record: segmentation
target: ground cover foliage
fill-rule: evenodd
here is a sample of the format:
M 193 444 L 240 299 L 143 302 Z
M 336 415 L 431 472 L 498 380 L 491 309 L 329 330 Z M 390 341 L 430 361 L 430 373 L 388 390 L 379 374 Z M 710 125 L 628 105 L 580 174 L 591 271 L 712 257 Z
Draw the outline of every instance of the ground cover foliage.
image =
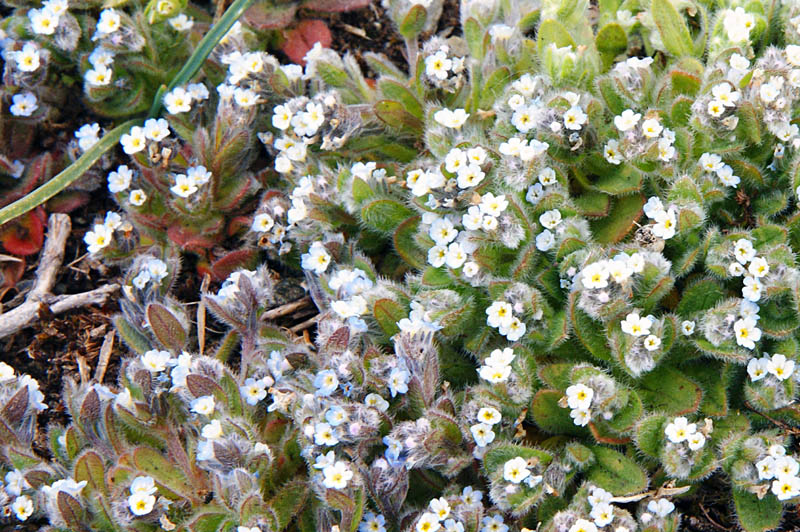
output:
M 443 8 L 438 1 L 386 0 L 386 7 L 406 45 L 407 73 L 377 53 L 362 55 L 377 79 L 368 79 L 352 56 L 314 45 L 301 65 L 281 65 L 247 24 L 236 24 L 213 49 L 195 78 L 161 92 L 147 59 L 172 60 L 163 47 L 190 51 L 195 41 L 176 34 L 192 27 L 182 5 L 116 6 L 103 9 L 51 0 L 42 7 L 19 7 L 4 23 L 4 128 L 33 127 L 46 116 L 50 91 L 65 90 L 61 69 L 81 68 L 84 101 L 99 115 L 138 119 L 155 95 L 164 113 L 124 126 L 115 155 L 107 151 L 93 167 L 120 208 L 98 219 L 84 239 L 91 256 L 126 267 L 116 328 L 127 349 L 116 386 L 65 382 L 64 401 L 73 422 L 49 427 L 50 458 L 33 452 L 37 413 L 46 408 L 35 380 L 0 362 L 0 520 L 8 524 L 38 522 L 50 530 L 325 531 L 680 531 L 679 500 L 701 494 L 709 477 L 723 478 L 735 519 L 746 532 L 774 530 L 800 494 L 795 446 L 800 279 L 794 257 L 800 245 L 800 133 L 793 112 L 800 93 L 800 5 L 790 2 L 554 1 L 461 1 L 461 36 L 430 35 Z M 319 311 L 315 333 L 306 339 L 275 325 L 270 310 L 283 303 L 270 264 L 303 271 L 305 288 Z M 186 253 L 209 279 L 195 308 L 172 296 Z M 98 123 L 77 130 L 74 157 L 103 141 Z M 7 180 L 42 168 L 9 161 Z M 226 330 L 214 344 L 206 341 L 209 323 Z

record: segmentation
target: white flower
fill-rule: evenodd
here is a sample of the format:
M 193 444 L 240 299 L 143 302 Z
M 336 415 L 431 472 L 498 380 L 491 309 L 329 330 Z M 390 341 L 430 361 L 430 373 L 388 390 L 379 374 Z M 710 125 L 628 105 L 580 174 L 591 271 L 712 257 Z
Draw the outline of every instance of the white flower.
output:
M 144 126 L 144 134 L 146 138 L 158 142 L 169 136 L 169 123 L 164 118 L 154 119 L 152 118 L 145 121 Z
M 427 257 L 429 264 L 436 268 L 443 266 L 445 264 L 447 257 L 447 247 L 440 245 L 435 245 L 429 249 Z
M 390 374 L 387 382 L 392 397 L 394 397 L 398 394 L 405 394 L 408 390 L 408 386 L 407 386 L 410 376 L 408 372 L 395 367 Z
M 614 513 L 614 508 L 611 504 L 604 502 L 595 505 L 592 509 L 590 515 L 594 521 L 594 523 L 597 527 L 601 528 L 609 524 L 613 521 Z
M 650 138 L 656 138 L 662 133 L 663 127 L 657 119 L 651 118 L 652 119 L 647 119 L 642 122 L 642 132 L 645 137 Z
M 453 241 L 457 237 L 458 233 L 453 224 L 448 218 L 437 218 L 431 225 L 429 235 L 437 245 L 444 246 Z
M 88 58 L 89 63 L 96 68 L 101 67 L 109 67 L 113 64 L 114 58 L 114 52 L 104 47 L 100 46 L 92 51 Z
M 629 260 L 628 255 L 624 254 L 620 254 L 615 257 L 614 260 L 609 261 L 605 261 L 606 270 L 607 270 L 610 276 L 616 283 L 621 284 L 631 277 L 633 270 L 628 264 Z
M 479 368 L 479 376 L 485 380 L 494 384 L 504 382 L 509 378 L 511 371 L 511 366 L 498 366 L 484 365 Z
M 176 16 L 169 19 L 168 22 L 173 29 L 177 31 L 188 31 L 193 27 L 194 21 L 184 13 L 180 13 L 180 14 Z
M 31 9 L 28 13 L 29 20 L 31 21 L 31 27 L 34 33 L 42 35 L 53 35 L 59 23 L 59 15 L 52 8 L 44 7 L 41 9 Z
M 736 260 L 742 264 L 746 264 L 755 257 L 756 253 L 751 241 L 744 239 L 739 239 L 734 245 L 734 253 Z
M 581 281 L 584 287 L 588 289 L 593 289 L 604 288 L 608 286 L 608 280 L 610 273 L 604 260 L 587 265 L 581 272 Z
M 112 211 L 107 211 L 103 224 L 107 227 L 112 230 L 112 231 L 116 229 L 122 224 L 122 220 L 121 216 L 117 213 Z
M 96 27 L 96 32 L 92 39 L 95 40 L 99 37 L 103 37 L 116 31 L 121 27 L 121 15 L 113 9 L 104 9 L 100 14 Z
M 319 275 L 325 272 L 331 260 L 331 258 L 322 242 L 316 241 L 310 246 L 309 251 L 301 256 L 301 264 L 303 269 L 312 271 Z
M 191 110 L 192 97 L 183 87 L 176 87 L 164 95 L 163 99 L 163 103 L 168 113 L 173 114 L 178 114 L 188 112 Z
M 177 174 L 175 177 L 175 184 L 169 189 L 176 195 L 183 198 L 187 198 L 197 192 L 198 188 L 194 181 L 183 174 Z
M 0 362 L 0 383 L 8 381 L 15 377 L 15 370 L 11 366 L 4 362 Z
M 670 514 L 675 508 L 674 504 L 670 501 L 666 499 L 662 498 L 660 499 L 652 500 L 648 503 L 647 507 L 648 511 L 652 512 L 662 518 L 663 518 Z
M 762 285 L 759 280 L 752 276 L 747 275 L 744 279 L 742 291 L 742 294 L 745 299 L 752 302 L 756 302 L 761 298 Z
M 551 167 L 545 167 L 540 171 L 538 176 L 538 180 L 541 185 L 546 186 L 557 184 L 557 180 L 555 172 Z
M 274 220 L 269 214 L 265 213 L 260 213 L 254 217 L 253 221 L 251 225 L 251 230 L 255 232 L 261 232 L 259 233 L 268 232 L 274 225 Z
M 675 155 L 676 151 L 670 140 L 665 138 L 661 138 L 658 142 L 657 149 L 658 147 L 658 159 L 666 162 L 670 161 Z
M 114 171 L 110 172 L 107 178 L 108 182 L 108 188 L 110 192 L 115 193 L 121 192 L 127 190 L 129 187 L 134 173 L 129 169 L 127 165 L 121 165 Z
M 467 261 L 463 266 L 462 271 L 463 275 L 468 278 L 474 277 L 480 270 L 480 266 L 476 262 L 472 261 Z
M 487 323 L 489 326 L 497 328 L 503 325 L 508 325 L 513 318 L 513 313 L 511 305 L 509 303 L 502 301 L 495 301 L 486 309 L 487 319 Z
M 733 170 L 731 166 L 726 164 L 717 171 L 717 177 L 719 178 L 723 185 L 730 187 L 736 188 L 741 181 L 739 177 L 733 174 Z
M 707 106 L 707 111 L 710 116 L 715 118 L 720 117 L 724 113 L 725 109 L 723 102 L 716 100 L 711 100 Z
M 665 434 L 672 443 L 680 443 L 686 440 L 697 431 L 696 424 L 692 423 L 690 424 L 686 418 L 681 416 L 682 417 L 677 417 L 665 427 Z
M 597 487 L 593 487 L 588 497 L 588 501 L 592 507 L 604 503 L 610 503 L 613 497 L 611 493 L 601 488 Z
M 84 241 L 88 246 L 88 253 L 96 253 L 110 244 L 113 240 L 113 231 L 104 224 L 95 224 L 92 230 L 87 232 L 84 237 Z
M 520 132 L 525 133 L 532 129 L 535 123 L 534 120 L 535 116 L 538 111 L 538 106 L 534 105 L 527 106 L 522 106 L 516 109 L 511 118 L 511 122 Z
M 128 496 L 128 506 L 132 514 L 138 516 L 148 515 L 153 510 L 156 500 L 156 496 L 143 492 L 138 492 Z
M 591 412 L 587 409 L 572 409 L 570 413 L 570 417 L 572 418 L 575 425 L 580 426 L 586 426 L 589 422 L 591 418 Z
M 774 458 L 775 462 L 776 477 L 787 476 L 797 476 L 798 472 L 800 472 L 800 464 L 791 456 L 783 455 Z
M 139 206 L 143 205 L 147 198 L 147 197 L 144 191 L 140 189 L 136 189 L 131 191 L 129 195 L 129 202 L 135 206 Z
M 587 410 L 590 408 L 594 395 L 594 390 L 582 384 L 577 384 L 568 387 L 566 390 L 567 402 L 568 406 L 573 409 L 580 409 Z
M 695 451 L 700 449 L 704 446 L 706 439 L 704 435 L 700 432 L 696 432 L 687 438 L 687 442 L 690 450 Z
M 459 170 L 457 176 L 457 184 L 459 188 L 464 189 L 478 185 L 484 179 L 485 175 L 478 164 L 469 164 Z
M 614 119 L 614 123 L 618 130 L 624 132 L 629 130 L 635 127 L 641 118 L 641 114 L 635 112 L 630 109 L 626 109 L 628 110 L 623 111 L 621 115 L 616 116 Z
M 756 327 L 756 322 L 751 318 L 738 319 L 734 324 L 734 328 L 737 344 L 751 350 L 755 348 L 755 342 L 760 340 L 761 336 L 761 330 Z
M 21 521 L 27 520 L 32 514 L 34 510 L 33 501 L 26 495 L 17 496 L 11 506 L 11 509 L 16 517 Z
M 437 499 L 432 499 L 429 503 L 429 507 L 436 516 L 441 521 L 445 520 L 450 514 L 451 509 L 449 504 L 445 498 L 442 497 Z
M 773 479 L 776 475 L 775 458 L 771 456 L 767 456 L 756 463 L 755 466 L 758 472 L 759 478 L 761 480 L 769 480 Z
M 259 99 L 257 94 L 253 90 L 249 89 L 241 88 L 237 87 L 234 91 L 234 99 L 235 103 L 241 107 L 251 107 L 259 103 Z
M 744 267 L 739 262 L 735 261 L 729 264 L 728 271 L 731 276 L 735 277 L 739 277 L 743 275 L 746 271 Z
M 631 335 L 635 337 L 649 335 L 652 323 L 648 317 L 640 317 L 638 313 L 629 313 L 624 320 L 620 323 L 622 331 L 627 334 Z
M 440 523 L 437 514 L 429 512 L 424 512 L 420 517 L 417 522 L 416 527 L 416 532 L 435 532 L 441 528 L 441 524 Z
M 748 272 L 753 276 L 757 278 L 761 278 L 767 275 L 770 270 L 769 265 L 765 259 L 760 257 L 753 258 L 748 267 Z
M 500 422 L 502 417 L 500 412 L 496 409 L 492 407 L 484 407 L 478 410 L 477 418 L 479 422 L 490 425 L 494 425 Z
M 704 171 L 709 172 L 716 172 L 720 170 L 723 166 L 722 160 L 720 156 L 716 154 L 707 153 L 703 153 L 699 159 L 699 163 L 701 167 Z
M 37 70 L 41 63 L 40 55 L 38 49 L 34 43 L 27 42 L 20 51 L 12 52 L 18 69 L 24 72 L 33 72 Z
M 490 191 L 481 197 L 481 202 L 479 206 L 482 213 L 489 216 L 496 217 L 506 210 L 508 206 L 508 202 L 505 198 L 505 195 L 494 196 Z
M 539 217 L 539 221 L 541 225 L 548 229 L 554 229 L 561 223 L 562 219 L 561 212 L 557 209 L 553 209 L 544 213 Z
M 133 126 L 129 132 L 130 133 L 123 134 L 120 139 L 120 143 L 123 147 L 125 153 L 130 155 L 144 150 L 146 143 L 146 139 L 144 129 L 139 126 Z
M 264 379 L 265 378 L 260 379 L 248 378 L 240 389 L 242 394 L 245 398 L 246 402 L 251 406 L 255 405 L 266 397 L 267 393 L 266 388 L 268 384 L 272 383 L 272 380 L 268 378 Z
M 555 239 L 553 233 L 547 229 L 546 229 L 539 233 L 536 238 L 535 241 L 536 248 L 540 251 L 544 252 L 548 251 L 554 247 L 555 243 Z
M 492 429 L 492 426 L 484 423 L 479 423 L 470 427 L 470 430 L 477 446 L 484 447 L 493 441 L 495 437 L 495 434 Z
M 654 235 L 663 239 L 670 239 L 675 235 L 677 223 L 676 212 L 674 208 L 671 208 L 667 211 L 663 211 L 656 213 L 655 220 L 656 223 L 652 225 L 652 231 Z
M 720 102 L 726 107 L 734 107 L 739 99 L 740 97 L 740 93 L 732 88 L 732 86 L 728 83 L 724 82 L 716 85 L 712 88 L 712 94 L 715 99 Z
M 466 262 L 467 254 L 461 244 L 455 242 L 448 245 L 447 253 L 445 261 L 448 267 L 455 269 L 461 267 Z
M 597 526 L 592 522 L 585 519 L 579 519 L 570 527 L 568 532 L 598 532 Z
M 91 124 L 86 124 L 77 130 L 74 135 L 78 141 L 79 148 L 84 152 L 90 148 L 99 141 L 99 137 L 100 127 L 98 123 Z
M 32 92 L 25 92 L 24 93 L 16 94 L 12 97 L 12 105 L 9 110 L 12 115 L 27 117 L 32 115 L 38 108 L 37 98 Z
M 771 487 L 772 493 L 781 501 L 788 500 L 797 496 L 800 495 L 800 478 L 793 476 L 787 476 L 779 476 L 778 479 L 773 481 Z
M 190 403 L 191 411 L 201 415 L 210 416 L 214 413 L 215 409 L 215 401 L 214 396 L 209 395 L 207 396 L 203 396 L 193 400 Z
M 323 484 L 326 488 L 337 489 L 342 489 L 346 488 L 348 483 L 353 477 L 353 473 L 344 461 L 336 461 L 335 464 L 326 466 L 323 470 Z
M 445 108 L 434 113 L 434 120 L 438 123 L 446 127 L 456 129 L 460 129 L 470 115 L 463 109 L 458 109 L 452 110 Z
M 110 68 L 98 64 L 95 68 L 88 70 L 85 74 L 85 79 L 89 86 L 105 86 L 111 83 L 113 72 Z
M 786 358 L 783 354 L 773 354 L 767 365 L 767 371 L 781 381 L 788 379 L 793 374 L 795 366 L 795 362 Z
M 333 446 L 339 443 L 339 440 L 335 429 L 333 429 L 329 423 L 316 423 L 314 430 L 314 443 L 317 445 Z
M 445 80 L 448 76 L 448 72 L 452 67 L 452 61 L 448 58 L 446 53 L 442 51 L 439 51 L 425 58 L 426 73 L 429 77 L 441 80 Z
M 580 130 L 586 122 L 588 117 L 579 106 L 573 106 L 564 113 L 563 117 L 564 127 L 569 130 Z
M 273 111 L 272 122 L 273 126 L 281 130 L 286 130 L 290 126 L 293 115 L 291 111 L 288 106 L 283 105 L 279 105 L 274 107 Z
M 619 144 L 617 140 L 612 139 L 607 142 L 604 148 L 604 156 L 607 162 L 611 164 L 617 165 L 621 164 L 623 159 L 619 148 Z
M 506 324 L 502 324 L 499 328 L 499 333 L 505 336 L 507 340 L 514 342 L 520 339 L 526 331 L 526 325 L 522 321 L 515 317 Z
M 751 381 L 755 382 L 765 377 L 768 373 L 771 360 L 768 356 L 760 358 L 754 358 L 749 360 L 747 367 L 747 371 Z
M 723 17 L 723 26 L 730 41 L 736 43 L 748 40 L 751 31 L 755 25 L 755 19 L 753 15 L 745 12 L 742 7 L 738 7 L 734 10 L 726 10 Z
M 694 333 L 695 327 L 695 321 L 686 320 L 681 323 L 681 331 L 685 336 L 689 336 Z
M 661 343 L 661 339 L 656 336 L 651 334 L 645 338 L 644 343 L 645 349 L 648 351 L 655 351 L 660 347 Z
M 165 371 L 172 359 L 170 354 L 168 351 L 158 350 L 150 350 L 140 356 L 140 361 L 145 368 L 152 373 L 159 373 Z
M 467 161 L 472 164 L 482 165 L 486 161 L 487 153 L 485 149 L 479 146 L 477 146 L 467 150 Z
M 527 460 L 519 456 L 505 462 L 503 470 L 503 477 L 506 481 L 518 484 L 530 475 L 528 468 Z

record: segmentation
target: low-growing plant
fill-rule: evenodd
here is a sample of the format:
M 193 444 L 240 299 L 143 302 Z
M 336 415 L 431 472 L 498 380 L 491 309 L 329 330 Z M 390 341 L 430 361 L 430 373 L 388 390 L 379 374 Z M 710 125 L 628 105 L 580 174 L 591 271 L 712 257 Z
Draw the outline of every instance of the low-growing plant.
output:
M 604 2 L 543 1 L 461 2 L 461 36 L 432 36 L 442 4 L 387 0 L 386 6 L 406 44 L 409 73 L 374 53 L 365 58 L 379 79 L 367 81 L 354 58 L 316 46 L 306 55 L 302 71 L 234 42 L 224 83 L 190 111 L 172 112 L 184 92 L 173 90 L 164 98 L 169 117 L 130 131 L 121 143 L 131 157 L 108 180 L 126 184 L 131 171 L 149 188 L 141 205 L 116 194 L 133 228 L 153 240 L 137 242 L 115 325 L 132 355 L 124 361 L 117 391 L 93 384 L 67 385 L 64 398 L 74 420 L 68 428 L 51 427 L 53 461 L 42 461 L 31 450 L 37 386 L 3 366 L 2 444 L 9 522 L 45 516 L 53 526 L 81 530 L 313 530 L 629 532 L 681 529 L 681 504 L 721 476 L 738 526 L 749 532 L 779 528 L 784 510 L 800 498 L 799 464 L 792 450 L 800 413 L 796 406 L 800 285 L 797 268 L 800 135 L 792 113 L 800 91 L 800 18 L 794 5 Z M 278 289 L 267 268 L 217 270 L 223 284 L 204 292 L 196 317 L 169 295 L 180 265 L 176 253 L 160 249 L 169 238 L 186 249 L 208 249 L 238 235 L 245 252 L 257 249 L 304 270 L 306 289 L 320 312 L 312 343 L 270 323 Z M 91 252 L 115 254 L 124 218 L 112 212 L 87 238 Z M 215 345 L 206 346 L 205 311 L 228 329 Z M 219 203 L 224 198 L 244 199 L 255 174 L 267 189 L 255 203 Z M 171 233 L 192 236 L 181 244 Z

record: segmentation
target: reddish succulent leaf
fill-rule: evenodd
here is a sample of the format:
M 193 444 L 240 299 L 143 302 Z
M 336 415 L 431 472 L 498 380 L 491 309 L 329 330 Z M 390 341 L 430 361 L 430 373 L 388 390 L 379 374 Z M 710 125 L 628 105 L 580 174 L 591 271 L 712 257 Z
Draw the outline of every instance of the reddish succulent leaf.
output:
M 308 19 L 300 22 L 296 28 L 289 30 L 284 34 L 286 39 L 281 48 L 292 61 L 301 65 L 305 65 L 304 57 L 309 50 L 318 42 L 324 47 L 330 47 L 332 40 L 332 35 L 326 24 L 322 20 L 316 19 Z
M 220 281 L 228 277 L 232 272 L 238 268 L 248 268 L 253 266 L 254 259 L 256 258 L 256 251 L 253 249 L 240 249 L 228 253 L 213 262 L 210 269 L 210 273 L 215 280 Z
M 21 279 L 25 271 L 26 264 L 25 260 L 20 260 L 19 262 L 13 261 L 4 262 L 0 263 L 0 288 L 9 288 L 14 287 L 16 283 Z
M 306 0 L 302 5 L 303 8 L 323 12 L 343 12 L 363 8 L 369 5 L 371 0 Z
M 86 192 L 78 191 L 66 191 L 59 194 L 47 202 L 47 211 L 51 213 L 69 213 L 85 205 L 89 202 L 89 196 Z
M 0 233 L 0 241 L 8 252 L 15 255 L 25 256 L 35 254 L 41 249 L 44 238 L 44 229 L 43 212 L 40 207 L 10 222 L 4 227 Z

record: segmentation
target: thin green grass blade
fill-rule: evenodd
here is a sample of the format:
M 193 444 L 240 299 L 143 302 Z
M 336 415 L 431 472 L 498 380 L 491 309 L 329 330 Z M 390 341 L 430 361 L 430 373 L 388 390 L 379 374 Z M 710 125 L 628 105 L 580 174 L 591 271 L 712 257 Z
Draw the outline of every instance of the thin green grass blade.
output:
M 22 198 L 0 209 L 0 226 L 13 219 L 37 207 L 63 190 L 78 179 L 107 151 L 117 144 L 122 135 L 128 132 L 131 127 L 141 123 L 141 119 L 132 119 L 111 130 L 105 135 L 70 166 L 48 181 Z

